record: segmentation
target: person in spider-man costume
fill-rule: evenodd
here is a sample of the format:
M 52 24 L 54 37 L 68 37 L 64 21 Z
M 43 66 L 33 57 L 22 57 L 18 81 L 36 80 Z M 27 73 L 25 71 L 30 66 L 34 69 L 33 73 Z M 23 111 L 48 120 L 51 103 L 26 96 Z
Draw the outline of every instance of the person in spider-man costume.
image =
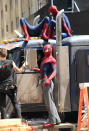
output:
M 48 36 L 46 36 L 46 34 L 49 24 L 50 18 L 46 16 L 47 17 L 43 17 L 45 18 L 38 24 L 34 26 L 30 25 L 26 20 L 25 18 L 20 18 L 20 24 L 23 31 L 25 35 L 25 37 L 24 41 L 26 41 L 30 40 L 30 36 L 34 36 L 38 37 L 41 36 L 41 38 L 46 40 L 47 38 L 48 40 Z
M 51 36 L 50 34 L 51 38 L 57 39 L 56 38 L 55 34 L 56 36 L 56 30 L 55 32 L 56 28 L 56 23 L 55 18 L 57 15 L 59 11 L 58 10 L 56 6 L 53 5 L 49 7 L 48 11 L 51 17 L 52 15 L 54 19 L 51 20 L 49 27 L 51 31 L 50 30 L 51 34 L 50 32 Z M 73 35 L 70 33 L 71 29 L 70 23 L 67 16 L 64 14 L 63 15 L 61 20 L 62 24 L 62 39 L 66 37 L 69 37 Z
M 56 75 L 56 61 L 54 57 L 52 55 L 52 46 L 49 44 L 48 44 L 44 46 L 43 51 L 44 52 L 44 56 L 41 63 L 40 69 L 38 68 L 34 68 L 31 70 L 38 72 L 40 72 L 42 80 L 42 87 L 44 99 L 45 105 L 49 114 L 49 120 L 48 122 L 43 124 L 44 127 L 47 127 L 56 125 L 61 123 L 61 120 L 58 114 L 55 104 L 53 100 L 53 91 L 54 85 L 52 80 Z
M 55 38 L 56 32 L 56 22 L 53 18 L 53 20 L 50 20 L 50 19 L 47 15 L 40 23 L 34 26 L 30 25 L 26 20 L 25 18 L 20 18 L 20 24 L 23 31 L 25 35 L 25 37 L 24 41 L 26 41 L 30 40 L 30 36 L 34 36 L 39 37 L 40 35 L 42 39 L 47 40 L 51 38 L 53 39 L 57 39 Z M 68 19 L 66 15 L 64 14 L 62 18 L 62 39 L 69 36 L 72 36 L 70 32 L 71 30 L 70 24 Z M 58 12 L 58 11 L 57 7 L 53 5 L 54 6 L 50 6 L 48 10 L 49 14 L 55 18 Z M 48 29 L 48 35 L 46 35 L 47 31 Z

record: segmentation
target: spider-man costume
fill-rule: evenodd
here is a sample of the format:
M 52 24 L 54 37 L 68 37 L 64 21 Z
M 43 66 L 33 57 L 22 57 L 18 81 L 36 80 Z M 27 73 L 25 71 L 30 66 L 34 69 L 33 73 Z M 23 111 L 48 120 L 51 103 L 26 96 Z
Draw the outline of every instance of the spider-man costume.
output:
M 51 53 L 52 53 L 52 46 L 50 45 L 46 45 L 46 47 L 45 45 L 43 49 L 44 55 L 44 57 L 42 61 L 40 71 L 40 72 L 43 80 L 44 78 L 47 79 L 44 84 L 45 88 L 46 87 L 50 84 L 50 81 L 55 77 L 56 73 L 56 61 L 53 57 Z
M 36 68 L 33 68 L 34 71 L 40 72 L 42 80 L 42 88 L 43 92 L 44 100 L 45 105 L 49 114 L 49 119 L 48 123 L 46 123 L 42 126 L 46 127 L 53 126 L 61 123 L 61 120 L 58 114 L 55 104 L 53 100 L 53 91 L 54 85 L 52 79 L 55 77 L 56 73 L 56 61 L 54 57 L 52 55 L 52 47 L 49 43 L 48 45 L 45 45 L 43 49 L 44 55 L 44 59 L 43 57 L 40 69 Z
M 41 38 L 46 40 L 50 38 L 54 38 L 55 40 L 56 31 L 55 32 L 56 26 L 56 21 L 54 20 L 50 20 L 50 18 L 46 16 L 38 25 L 34 26 L 33 26 L 29 24 L 28 23 L 25 18 L 21 18 L 20 21 L 21 26 L 23 31 L 25 35 L 25 40 L 23 41 L 27 41 L 30 40 L 30 36 L 37 36 L 37 37 L 41 36 Z M 62 38 L 69 37 L 67 36 L 72 36 L 70 32 L 71 29 L 69 21 L 66 15 L 64 14 L 62 18 Z M 48 11 L 50 15 L 51 14 L 53 17 L 57 17 L 56 16 L 58 12 L 57 7 L 55 6 L 50 6 Z M 46 33 L 49 26 L 48 35 L 47 37 Z
M 63 14 L 62 19 L 62 39 L 69 36 L 72 36 L 71 32 L 70 34 L 71 29 L 70 24 L 68 18 L 65 14 Z M 51 31 L 52 29 L 51 33 L 52 31 L 51 37 L 55 39 L 57 38 L 53 36 L 57 35 L 56 34 L 56 30 L 55 32 L 56 26 L 56 21 L 55 20 L 51 20 L 49 27 Z M 53 5 L 54 6 L 50 6 L 48 11 L 50 15 L 54 17 L 55 18 L 58 13 L 58 11 L 57 7 Z
M 50 21 L 49 17 L 45 16 L 47 17 L 43 17 L 45 18 L 38 24 L 39 25 L 33 26 L 29 24 L 28 23 L 25 18 L 21 18 L 20 21 L 21 26 L 23 31 L 25 35 L 25 40 L 23 41 L 26 41 L 30 40 L 30 36 L 36 36 L 36 37 L 41 35 L 41 38 L 45 39 L 49 39 L 48 38 L 46 35 L 47 30 L 49 25 L 49 21 Z
M 38 68 L 33 68 L 35 72 L 36 71 L 41 73 L 41 75 L 42 79 L 46 78 L 47 79 L 44 84 L 46 88 L 49 84 L 51 79 L 52 80 L 55 76 L 56 74 L 56 61 L 52 55 L 51 52 L 52 54 L 52 46 L 50 45 L 45 45 L 43 49 L 44 54 L 44 58 L 43 56 L 41 64 L 40 69 Z

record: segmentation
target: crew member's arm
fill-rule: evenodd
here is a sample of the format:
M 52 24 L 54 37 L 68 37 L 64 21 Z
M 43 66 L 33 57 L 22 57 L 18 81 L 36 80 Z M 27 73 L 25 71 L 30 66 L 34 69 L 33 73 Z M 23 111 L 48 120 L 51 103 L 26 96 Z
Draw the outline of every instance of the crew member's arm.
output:
M 27 65 L 27 63 L 25 61 L 21 68 L 18 68 L 14 62 L 13 63 L 13 67 L 14 71 L 18 73 L 22 73 L 25 69 Z

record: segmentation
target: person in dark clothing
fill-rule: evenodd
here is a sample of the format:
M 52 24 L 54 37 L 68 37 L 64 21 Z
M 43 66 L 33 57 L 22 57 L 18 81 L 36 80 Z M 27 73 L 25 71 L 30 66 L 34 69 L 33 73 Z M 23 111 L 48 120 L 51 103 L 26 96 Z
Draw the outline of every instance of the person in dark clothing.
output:
M 17 96 L 17 86 L 15 85 L 14 78 L 13 76 L 15 72 L 21 73 L 23 70 L 24 72 L 24 70 L 26 66 L 26 62 L 23 64 L 21 68 L 18 68 L 14 62 L 13 60 L 8 60 L 6 59 L 7 55 L 7 50 L 3 48 L 0 48 L 0 106 L 1 114 L 1 118 L 4 119 L 6 118 L 6 95 L 8 95 L 14 107 L 16 115 L 16 117 L 21 118 L 21 111 L 18 103 Z

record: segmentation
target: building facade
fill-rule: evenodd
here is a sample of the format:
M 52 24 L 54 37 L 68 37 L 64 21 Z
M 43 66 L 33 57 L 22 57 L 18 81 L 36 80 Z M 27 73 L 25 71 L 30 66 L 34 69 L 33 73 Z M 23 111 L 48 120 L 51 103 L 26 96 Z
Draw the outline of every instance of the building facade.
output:
M 21 17 L 27 18 L 31 15 L 37 11 L 46 4 L 46 0 L 0 0 L 0 41 L 7 39 L 9 39 L 15 37 L 14 29 L 15 30 L 17 30 L 21 32 L 20 22 L 19 22 Z

